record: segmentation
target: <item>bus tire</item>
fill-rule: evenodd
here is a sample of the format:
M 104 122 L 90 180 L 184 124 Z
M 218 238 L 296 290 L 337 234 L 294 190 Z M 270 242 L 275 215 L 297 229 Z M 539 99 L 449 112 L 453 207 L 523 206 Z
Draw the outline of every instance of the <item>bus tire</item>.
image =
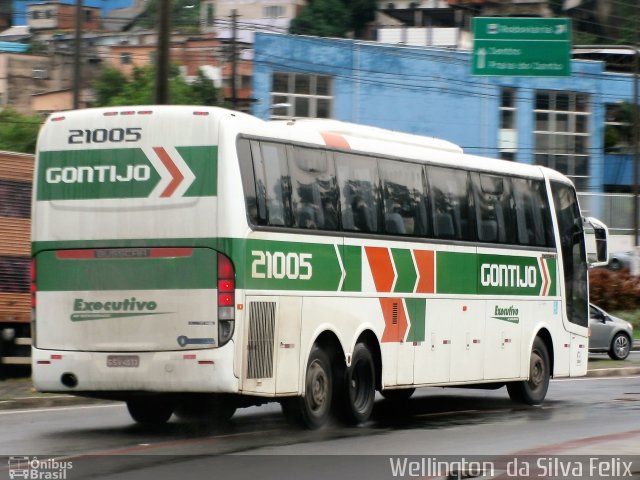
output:
M 291 423 L 310 429 L 318 429 L 326 423 L 330 415 L 333 392 L 333 385 L 331 364 L 326 352 L 315 344 L 310 352 L 305 375 L 305 392 L 303 396 L 286 398 L 281 401 L 283 411 L 287 420 Z
M 550 360 L 547 348 L 544 342 L 540 337 L 536 337 L 533 344 L 530 359 L 529 379 L 525 381 L 511 382 L 507 384 L 507 390 L 512 401 L 533 406 L 542 404 L 546 396 L 550 379 Z
M 391 389 L 383 390 L 380 392 L 383 398 L 389 401 L 394 402 L 401 402 L 409 400 L 415 391 L 415 388 L 404 388 L 402 389 Z
M 351 365 L 346 369 L 344 390 L 346 403 L 344 413 L 346 422 L 352 424 L 359 424 L 368 420 L 373 409 L 375 396 L 375 366 L 374 361 L 369 349 L 365 343 L 357 343 L 352 354 Z
M 166 400 L 160 398 L 148 397 L 131 398 L 126 403 L 130 415 L 137 423 L 149 426 L 158 426 L 167 423 L 173 413 L 173 405 Z

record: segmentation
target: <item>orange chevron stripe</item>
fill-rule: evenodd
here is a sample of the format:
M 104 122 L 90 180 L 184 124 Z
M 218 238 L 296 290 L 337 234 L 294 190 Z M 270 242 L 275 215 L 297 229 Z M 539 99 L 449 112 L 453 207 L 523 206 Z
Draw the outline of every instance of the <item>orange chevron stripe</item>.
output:
M 330 132 L 324 131 L 320 133 L 324 140 L 327 146 L 347 150 L 351 150 L 351 147 L 347 141 L 342 135 Z
M 375 286 L 377 292 L 391 292 L 395 278 L 394 270 L 390 254 L 388 249 L 383 247 L 365 247 L 365 250 L 370 268 L 373 276 Z
M 380 303 L 385 323 L 385 326 L 381 341 L 384 342 L 400 342 L 404 340 L 408 327 L 407 315 L 405 309 L 402 299 L 398 298 L 379 298 Z
M 164 148 L 160 147 L 153 147 L 154 151 L 172 176 L 172 179 L 160 196 L 163 197 L 170 197 L 184 179 L 183 175 Z
M 548 296 L 550 288 L 550 281 L 547 264 L 545 260 L 541 257 L 538 258 L 541 269 L 542 275 L 542 280 L 541 295 Z
M 435 255 L 434 251 L 420 250 L 414 250 L 414 256 L 418 270 L 419 280 L 416 289 L 416 293 L 435 293 Z

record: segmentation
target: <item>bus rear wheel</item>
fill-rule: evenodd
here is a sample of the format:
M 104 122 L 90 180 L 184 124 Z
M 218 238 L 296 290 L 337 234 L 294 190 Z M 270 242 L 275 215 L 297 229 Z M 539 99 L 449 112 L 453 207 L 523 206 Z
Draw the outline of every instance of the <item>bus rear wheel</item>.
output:
M 305 394 L 301 397 L 294 397 L 283 399 L 281 403 L 285 416 L 289 422 L 302 426 L 308 429 L 318 429 L 326 423 L 330 415 L 333 392 L 333 386 L 331 364 L 326 352 L 315 344 L 309 356 L 305 377 Z
M 346 405 L 344 411 L 345 420 L 349 423 L 354 424 L 359 424 L 368 420 L 373 409 L 375 396 L 375 366 L 373 358 L 366 344 L 362 343 L 357 343 L 352 354 L 351 365 L 346 369 L 345 380 Z
M 513 382 L 507 383 L 507 389 L 511 400 L 517 403 L 522 403 L 533 406 L 542 404 L 546 396 L 550 379 L 550 361 L 548 351 L 544 342 L 539 336 L 534 341 L 530 357 L 529 379 L 525 381 Z
M 140 397 L 131 399 L 126 402 L 127 408 L 132 419 L 141 424 L 149 426 L 157 426 L 165 424 L 169 420 L 173 413 L 173 405 L 165 399 L 152 397 Z

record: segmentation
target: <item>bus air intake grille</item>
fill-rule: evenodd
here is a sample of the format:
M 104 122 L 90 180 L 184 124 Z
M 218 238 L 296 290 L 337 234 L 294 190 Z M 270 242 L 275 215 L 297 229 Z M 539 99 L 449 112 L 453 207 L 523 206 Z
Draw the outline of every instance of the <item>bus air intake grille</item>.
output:
M 249 322 L 247 379 L 271 378 L 273 374 L 274 337 L 275 315 L 276 302 L 251 302 L 249 313 Z

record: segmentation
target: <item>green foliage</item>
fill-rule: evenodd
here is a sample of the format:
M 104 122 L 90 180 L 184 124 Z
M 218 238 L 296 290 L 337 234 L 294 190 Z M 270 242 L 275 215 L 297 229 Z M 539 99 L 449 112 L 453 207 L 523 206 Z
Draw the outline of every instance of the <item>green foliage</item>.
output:
M 291 34 L 309 35 L 327 37 L 347 37 L 352 31 L 354 38 L 362 38 L 365 33 L 367 24 L 374 20 L 377 7 L 377 0 L 311 0 L 291 23 L 289 30 Z
M 605 125 L 604 147 L 605 152 L 630 153 L 633 140 L 632 136 L 633 134 L 633 108 L 630 102 L 623 102 L 615 107 L 613 110 L 607 110 L 607 116 L 609 121 L 613 121 L 619 124 L 609 124 Z
M 20 114 L 8 106 L 0 112 L 0 150 L 27 153 L 34 153 L 36 145 L 38 131 L 42 122 L 42 118 L 37 115 L 29 116 Z
M 310 35 L 326 37 L 346 37 L 348 31 L 350 26 L 350 12 L 345 4 L 342 0 L 312 0 L 305 6 L 297 17 L 292 20 L 289 30 L 290 33 L 301 35 Z
M 573 41 L 572 39 L 574 45 L 593 45 L 605 43 L 599 36 L 592 33 L 578 31 L 574 29 L 573 34 Z
M 185 33 L 197 33 L 199 28 L 200 18 L 199 20 L 200 4 L 200 0 L 170 0 L 170 16 L 172 28 Z M 160 0 L 148 0 L 145 10 L 134 23 L 133 26 L 151 30 L 157 26 L 158 14 Z
M 108 67 L 103 69 L 100 76 L 94 81 L 93 86 L 96 97 L 95 106 L 105 106 L 110 105 L 110 100 L 118 95 L 122 91 L 123 87 L 127 82 L 127 80 L 123 73 L 117 69 L 112 67 Z
M 603 268 L 598 268 L 589 271 L 589 290 L 591 302 L 608 311 L 640 309 L 640 278 L 634 277 L 630 274 L 629 269 L 624 269 L 617 271 L 613 271 Z
M 153 66 L 135 68 L 131 79 L 127 79 L 119 70 L 110 67 L 105 69 L 93 85 L 96 95 L 95 106 L 149 105 L 154 103 L 156 72 Z M 194 105 L 217 105 L 217 90 L 212 81 L 200 71 L 194 83 L 190 85 L 182 78 L 177 67 L 173 66 L 170 72 L 169 85 L 169 102 L 173 104 Z
M 350 10 L 351 15 L 350 20 L 351 27 L 354 33 L 354 38 L 363 38 L 367 24 L 371 22 L 375 19 L 375 14 L 377 7 L 377 0 L 347 0 L 347 4 Z

